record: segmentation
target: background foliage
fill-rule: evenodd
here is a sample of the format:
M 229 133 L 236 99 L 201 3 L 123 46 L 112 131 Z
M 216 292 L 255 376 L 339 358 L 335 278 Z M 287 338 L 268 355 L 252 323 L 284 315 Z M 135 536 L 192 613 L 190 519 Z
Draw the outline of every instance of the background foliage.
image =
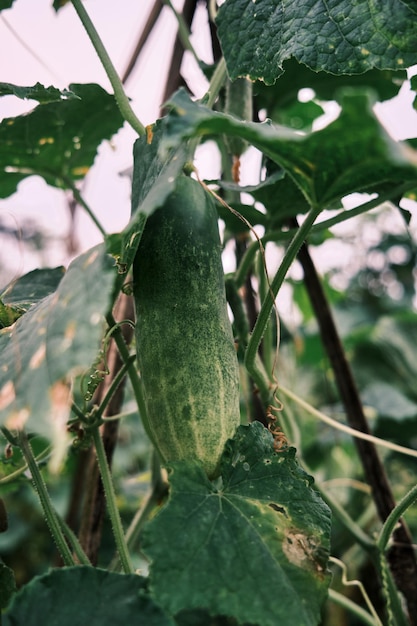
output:
M 193 47 L 187 34 L 198 3 L 185 1 L 166 87 L 164 116 L 146 130 L 119 92 L 121 87 L 99 50 L 116 96 L 95 84 L 70 84 L 68 89 L 0 83 L 0 94 L 37 101 L 29 113 L 0 121 L 0 198 L 10 197 L 25 178 L 37 175 L 67 196 L 69 212 L 83 208 L 103 234 L 103 243 L 76 257 L 67 269 L 43 267 L 1 286 L 0 301 L 0 602 L 4 624 L 39 623 L 39 614 L 55 615 L 61 624 L 97 619 L 104 623 L 130 619 L 142 624 L 296 625 L 416 624 L 415 506 L 417 440 L 416 347 L 417 342 L 415 201 L 416 166 L 414 137 L 397 142 L 376 116 L 375 104 L 395 97 L 401 88 L 416 89 L 409 67 L 417 62 L 417 20 L 413 2 L 380 2 L 295 3 L 284 0 L 227 0 L 219 9 L 212 31 L 213 65 L 197 61 L 211 85 L 204 99 L 195 99 L 192 85 L 183 86 L 178 58 Z M 141 422 L 144 412 L 131 335 L 132 312 L 120 293 L 130 295 L 129 273 L 146 217 L 164 203 L 199 142 L 221 161 L 222 176 L 207 182 L 217 192 L 223 239 L 227 290 L 240 362 L 242 425 L 223 453 L 221 479 L 211 483 L 197 464 L 185 461 L 161 471 Z M 122 232 L 109 235 L 102 226 L 100 212 L 85 202 L 82 184 L 102 142 L 118 131 L 126 119 L 135 129 L 131 218 Z M 249 76 L 253 83 L 253 118 L 238 119 L 225 110 L 223 84 L 229 78 Z M 364 430 L 349 417 L 356 401 L 368 432 L 384 441 L 367 465 L 368 450 L 338 425 Z M 241 181 L 234 170 L 225 135 L 251 146 L 241 160 Z M 385 483 L 405 520 L 390 544 L 390 498 L 378 491 Z M 162 8 L 156 1 L 139 40 L 135 64 Z M 56 553 L 45 518 L 67 548 Z M 265 247 L 269 279 L 265 275 L 254 226 Z M 290 447 L 274 452 L 273 436 L 281 442 L 278 422 Z M 245 185 L 245 168 L 258 169 L 257 183 Z M 347 401 L 343 387 L 347 370 L 355 384 Z M 343 351 L 331 343 L 332 318 Z M 272 304 L 279 291 L 278 312 L 286 310 L 278 323 Z M 97 454 L 108 506 L 107 513 L 94 450 Z M 411 568 L 405 577 L 395 569 L 401 561 Z M 106 458 L 111 467 L 112 483 L 106 482 Z M 1 236 L 10 236 L 0 217 Z M 262 367 L 249 355 L 260 352 Z M 332 118 L 321 116 L 332 108 L 338 111 Z M 355 585 L 346 584 L 344 566 Z M 85 23 L 78 0 L 72 3 Z M 202 163 L 197 175 L 207 179 Z M 336 422 L 319 420 L 323 413 Z M 0 11 L 14 3 L 0 2 Z M 119 382 L 128 373 L 123 392 Z

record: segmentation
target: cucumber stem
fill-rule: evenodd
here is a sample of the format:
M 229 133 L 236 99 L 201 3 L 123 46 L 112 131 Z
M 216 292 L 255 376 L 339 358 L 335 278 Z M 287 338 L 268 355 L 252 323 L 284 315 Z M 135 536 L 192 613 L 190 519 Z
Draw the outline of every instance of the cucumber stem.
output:
M 131 361 L 127 370 L 128 375 L 131 383 L 139 411 L 140 417 L 146 433 L 150 440 L 156 448 L 158 453 L 160 453 L 154 441 L 148 418 L 147 410 L 143 390 L 142 382 L 137 371 L 135 364 Z M 120 354 L 125 364 L 129 362 L 130 358 L 130 354 L 125 342 L 124 342 L 119 326 L 111 332 L 115 341 Z M 106 317 L 109 327 L 113 329 L 116 325 L 116 321 L 110 312 Z
M 318 233 L 366 212 L 378 207 L 385 202 L 390 202 L 393 198 L 404 195 L 405 192 L 410 191 L 415 188 L 415 183 L 409 182 L 398 186 L 388 192 L 379 194 L 379 196 L 368 201 L 352 209 L 347 210 L 343 209 L 333 217 L 313 225 L 310 232 L 313 234 Z M 245 277 L 254 260 L 259 248 L 258 242 L 253 242 L 248 248 L 235 274 L 235 280 L 238 287 L 242 285 Z M 268 242 L 284 242 L 294 236 L 298 229 L 293 228 L 287 231 L 278 230 L 270 232 L 261 239 L 263 246 Z
M 174 15 L 177 21 L 178 25 L 178 34 L 182 45 L 184 49 L 189 51 L 193 56 L 198 65 L 200 66 L 200 60 L 190 40 L 190 34 L 189 29 L 186 23 L 182 14 L 177 11 L 170 0 L 162 0 L 164 4 L 170 8 Z
M 313 224 L 322 209 L 318 207 L 312 207 L 299 229 L 290 243 L 282 260 L 279 268 L 268 290 L 254 328 L 246 351 L 245 360 L 246 368 L 259 389 L 262 399 L 265 403 L 270 404 L 271 396 L 272 378 L 266 380 L 263 372 L 259 367 L 256 359 L 259 347 L 271 314 L 275 299 L 289 269 Z
M 146 129 L 135 114 L 125 93 L 122 83 L 102 41 L 81 0 L 71 0 L 75 10 L 76 11 L 99 58 L 113 88 L 115 98 L 121 113 L 124 118 L 139 135 L 146 134 Z
M 98 427 L 92 429 L 92 434 L 97 457 L 98 464 L 103 485 L 104 492 L 106 496 L 106 502 L 116 544 L 124 573 L 133 573 L 134 571 L 130 556 L 124 536 L 124 533 L 118 508 L 110 470 L 107 460 L 102 438 Z
M 417 500 L 417 485 L 415 485 L 401 500 L 391 512 L 383 524 L 377 543 L 378 548 L 382 553 L 386 550 L 388 542 L 399 520 L 410 506 Z
M 360 620 L 367 626 L 376 626 L 381 622 L 376 622 L 374 618 L 364 609 L 344 595 L 340 593 L 333 589 L 329 589 L 329 600 L 340 606 L 348 611 L 353 615 Z
M 72 179 L 68 177 L 63 181 L 70 190 L 71 190 L 75 200 L 86 212 L 95 225 L 103 236 L 105 238 L 108 236 L 106 231 L 92 210 L 86 202 L 80 193 Z
M 29 440 L 25 431 L 20 431 L 18 435 L 18 443 L 29 469 L 35 489 L 38 495 L 49 529 L 65 565 L 66 566 L 72 566 L 76 564 L 69 548 L 62 530 L 58 515 L 54 509 L 45 483 L 34 456 Z

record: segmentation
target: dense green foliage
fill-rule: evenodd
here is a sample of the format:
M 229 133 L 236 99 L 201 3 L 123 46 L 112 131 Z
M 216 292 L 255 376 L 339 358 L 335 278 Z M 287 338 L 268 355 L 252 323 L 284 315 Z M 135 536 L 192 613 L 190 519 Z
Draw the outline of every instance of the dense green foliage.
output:
M 66 269 L 41 267 L 0 288 L 0 622 L 7 626 L 35 624 L 134 623 L 155 626 L 382 626 L 417 625 L 416 501 L 417 497 L 417 349 L 415 199 L 417 184 L 415 137 L 398 142 L 381 123 L 374 106 L 417 86 L 409 68 L 417 62 L 417 14 L 412 1 L 351 1 L 227 0 L 220 5 L 187 0 L 177 20 L 179 36 L 173 50 L 165 115 L 146 128 L 140 122 L 81 0 L 72 0 L 66 10 L 76 10 L 109 77 L 114 96 L 96 84 L 71 84 L 68 89 L 0 83 L 0 95 L 36 101 L 32 112 L 0 121 L 0 209 L 28 176 L 40 176 L 85 211 L 102 233 L 102 243 L 77 256 Z M 87 205 L 80 183 L 94 163 L 101 142 L 116 133 L 126 121 L 135 131 L 130 221 L 121 233 L 105 233 L 98 208 Z M 191 83 L 185 90 L 177 61 L 187 48 L 210 83 L 204 98 L 195 99 Z M 196 5 L 211 23 L 213 64 L 203 63 L 192 46 Z M 198 151 L 201 145 L 220 161 L 219 177 L 209 181 Z M 152 42 L 152 18 L 139 40 Z M 11 236 L 0 215 L 0 237 Z M 223 275 L 222 252 L 231 272 Z M 156 19 L 161 9 L 157 0 L 151 13 Z M 15 10 L 6 0 L 0 10 Z M 56 12 L 67 3 L 54 1 Z

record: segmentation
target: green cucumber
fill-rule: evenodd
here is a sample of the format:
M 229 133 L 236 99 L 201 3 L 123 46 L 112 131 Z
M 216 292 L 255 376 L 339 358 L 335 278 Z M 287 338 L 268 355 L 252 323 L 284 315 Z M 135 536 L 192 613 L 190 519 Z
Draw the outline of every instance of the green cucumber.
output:
M 138 363 L 144 390 L 150 436 L 165 463 L 181 460 L 200 460 L 208 476 L 213 479 L 218 472 L 218 464 L 225 442 L 233 435 L 240 421 L 239 402 L 239 374 L 237 357 L 227 308 L 216 210 L 212 198 L 199 183 L 182 174 L 177 180 L 175 188 L 162 207 L 158 209 L 148 218 L 133 266 L 136 315 L 136 340 Z

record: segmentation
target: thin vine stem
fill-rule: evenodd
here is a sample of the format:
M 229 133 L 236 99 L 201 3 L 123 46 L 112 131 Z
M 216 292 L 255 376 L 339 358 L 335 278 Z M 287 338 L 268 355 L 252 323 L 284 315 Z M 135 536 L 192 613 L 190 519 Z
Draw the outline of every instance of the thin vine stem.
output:
M 385 521 L 380 532 L 377 542 L 378 549 L 383 553 L 386 549 L 390 538 L 398 522 L 406 511 L 417 499 L 417 485 L 415 485 L 401 500 L 391 512 Z
M 315 417 L 334 428 L 359 439 L 372 442 L 374 444 L 411 457 L 417 458 L 417 450 L 411 449 L 377 437 L 352 428 L 333 419 L 317 409 L 294 393 L 280 384 L 279 387 L 279 391 L 297 404 L 311 415 Z
M 135 398 L 139 411 L 141 420 L 146 433 L 156 449 L 159 452 L 157 445 L 154 441 L 148 417 L 146 404 L 144 396 L 142 382 L 134 363 L 130 362 L 127 372 L 130 380 Z M 125 363 L 129 362 L 130 356 L 131 356 L 121 333 L 120 328 L 111 331 L 122 359 Z M 110 328 L 116 327 L 116 322 L 112 314 L 110 313 L 105 317 Z
M 321 211 L 319 207 L 312 207 L 305 220 L 297 231 L 289 245 L 267 293 L 248 344 L 245 356 L 245 364 L 248 371 L 260 391 L 261 396 L 264 402 L 269 402 L 271 395 L 271 380 L 265 379 L 264 374 L 258 365 L 257 358 L 258 350 L 272 311 L 276 297 L 288 271 L 304 241 L 314 222 Z
M 206 100 L 203 98 L 207 107 L 212 108 L 225 81 L 227 74 L 225 61 L 223 56 L 219 61 L 213 74 L 210 83 L 208 91 L 206 95 Z
M 104 492 L 106 496 L 106 502 L 109 515 L 117 548 L 124 573 L 133 573 L 134 571 L 127 545 L 124 537 L 124 533 L 118 508 L 111 473 L 107 460 L 102 438 L 98 427 L 91 430 L 97 457 L 98 464 L 103 485 Z
M 392 201 L 392 198 L 403 194 L 408 191 L 415 188 L 415 184 L 410 182 L 398 186 L 386 193 L 382 193 L 377 197 L 349 210 L 341 210 L 338 214 L 333 217 L 314 224 L 311 229 L 310 235 L 316 234 L 328 229 L 336 225 L 358 216 L 375 208 L 386 202 Z M 246 275 L 253 263 L 259 248 L 258 242 L 254 241 L 248 248 L 245 255 L 235 273 L 235 279 L 238 286 L 242 285 Z M 264 246 L 269 242 L 281 243 L 287 241 L 296 234 L 297 229 L 290 229 L 286 231 L 281 230 L 271 231 L 261 238 L 261 241 Z
M 85 211 L 93 222 L 105 239 L 108 234 L 88 204 L 84 199 L 72 179 L 68 177 L 64 178 L 64 182 L 71 191 L 73 195 L 75 200 Z
M 352 586 L 358 587 L 373 618 L 375 626 L 383 626 L 383 625 L 371 601 L 362 582 L 356 579 L 352 580 L 349 580 L 347 574 L 347 567 L 345 563 L 339 559 L 331 556 L 329 559 L 330 562 L 336 565 L 341 568 L 342 572 L 342 584 L 347 587 Z
M 56 512 L 54 509 L 45 483 L 36 461 L 28 438 L 26 432 L 20 431 L 18 437 L 18 443 L 29 469 L 35 489 L 38 495 L 49 529 L 65 565 L 72 566 L 76 564 L 63 533 L 60 521 Z
M 173 13 L 177 21 L 178 25 L 178 32 L 180 39 L 182 45 L 184 49 L 189 51 L 193 56 L 198 65 L 200 66 L 200 60 L 190 40 L 190 33 L 187 25 L 184 19 L 182 14 L 177 11 L 170 0 L 162 0 L 164 4 L 168 6 Z
M 113 396 L 129 369 L 136 359 L 135 355 L 130 355 L 129 359 L 125 362 L 117 373 L 108 389 L 106 394 L 99 406 L 96 410 L 94 416 L 97 419 L 101 419 L 106 408 L 110 402 Z
M 340 593 L 333 589 L 329 589 L 329 600 L 347 610 L 364 624 L 367 626 L 378 626 L 378 624 L 381 624 L 380 620 L 376 621 L 367 611 L 344 595 Z
M 130 524 L 125 536 L 127 545 L 130 550 L 134 549 L 137 544 L 142 530 L 145 524 L 154 510 L 163 500 L 166 496 L 168 491 L 168 485 L 165 481 L 162 476 L 160 459 L 158 453 L 154 449 L 151 464 L 151 483 L 149 491 L 143 500 L 140 507 L 137 511 Z M 120 561 L 116 556 L 112 561 L 109 567 L 110 571 L 116 571 L 119 565 Z
M 99 58 L 108 77 L 113 89 L 117 104 L 123 117 L 140 136 L 146 133 L 146 129 L 135 114 L 125 93 L 123 85 L 102 41 L 81 0 L 71 0 L 75 10 L 77 13 Z
M 82 565 L 91 566 L 91 563 L 81 546 L 81 545 L 77 537 L 73 531 L 63 519 L 57 518 L 60 524 L 63 532 L 80 564 Z
M 24 463 L 22 466 L 13 472 L 5 476 L 0 478 L 0 486 L 7 483 L 12 482 L 21 475 L 28 469 L 28 464 Z M 52 445 L 48 445 L 41 453 L 34 458 L 36 463 L 47 460 L 51 454 L 52 450 Z

